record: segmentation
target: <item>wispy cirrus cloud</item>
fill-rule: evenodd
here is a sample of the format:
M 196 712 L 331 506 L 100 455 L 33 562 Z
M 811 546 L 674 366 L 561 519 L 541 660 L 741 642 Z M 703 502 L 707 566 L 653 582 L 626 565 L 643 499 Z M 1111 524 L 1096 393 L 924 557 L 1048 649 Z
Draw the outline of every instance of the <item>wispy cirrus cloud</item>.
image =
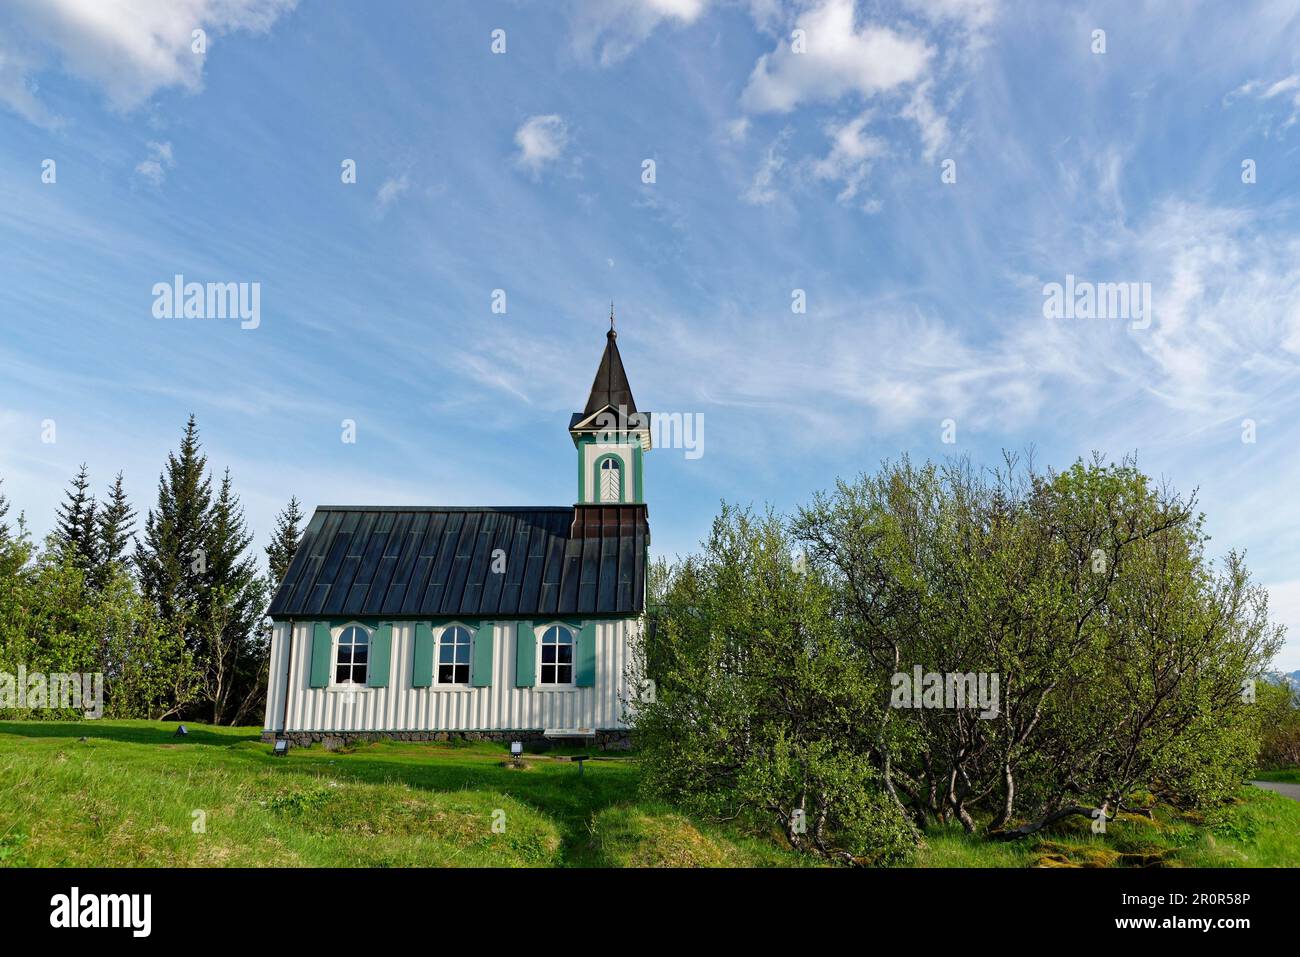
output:
M 171 142 L 150 141 L 146 145 L 148 155 L 135 166 L 135 173 L 141 178 L 155 187 L 161 187 L 166 177 L 167 171 L 176 166 Z
M 831 141 L 831 149 L 824 157 L 814 160 L 810 166 L 812 175 L 817 179 L 843 184 L 837 199 L 842 203 L 850 203 L 857 197 L 870 169 L 872 162 L 886 153 L 887 145 L 883 139 L 866 133 L 867 124 L 872 120 L 872 113 L 868 111 L 849 121 L 828 125 L 827 134 Z
M 1140 230 L 1132 236 L 1129 251 L 1132 273 L 1153 276 L 1155 306 L 1150 335 L 1134 336 L 1134 342 L 1148 363 L 1140 374 L 1147 376 L 1148 390 L 1172 408 L 1196 415 L 1240 415 L 1280 388 L 1297 393 L 1294 383 L 1300 372 L 1300 235 L 1274 226 L 1269 215 L 1243 208 L 1219 207 L 1183 200 L 1168 200 L 1158 205 Z
M 1286 115 L 1279 129 L 1284 131 L 1297 123 L 1300 118 L 1300 74 L 1293 74 L 1271 81 L 1251 80 L 1230 92 L 1225 98 L 1225 105 L 1230 105 L 1233 101 L 1244 98 L 1256 100 L 1269 105 L 1276 103 L 1282 104 Z
M 792 132 L 787 128 L 780 133 L 767 147 L 760 159 L 759 164 L 748 187 L 743 194 L 743 198 L 748 204 L 760 206 L 771 204 L 780 196 L 775 184 L 777 176 L 786 165 L 786 145 Z
M 376 208 L 381 215 L 402 196 L 407 193 L 410 188 L 410 175 L 404 172 L 398 175 L 387 177 L 376 192 Z

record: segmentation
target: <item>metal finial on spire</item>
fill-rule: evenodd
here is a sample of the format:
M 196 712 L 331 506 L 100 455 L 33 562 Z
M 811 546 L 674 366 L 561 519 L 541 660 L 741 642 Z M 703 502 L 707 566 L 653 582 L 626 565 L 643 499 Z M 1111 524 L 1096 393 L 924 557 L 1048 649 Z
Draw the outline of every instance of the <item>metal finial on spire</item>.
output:
M 616 335 L 614 302 L 611 299 L 610 326 L 610 335 Z

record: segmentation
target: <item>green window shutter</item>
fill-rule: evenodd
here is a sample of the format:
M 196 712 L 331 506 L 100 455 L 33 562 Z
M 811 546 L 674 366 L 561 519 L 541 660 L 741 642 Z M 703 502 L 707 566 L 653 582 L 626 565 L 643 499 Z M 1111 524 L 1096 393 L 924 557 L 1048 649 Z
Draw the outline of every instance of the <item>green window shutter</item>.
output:
M 435 644 L 431 624 L 420 622 L 415 625 L 415 635 L 412 680 L 412 686 L 418 688 L 426 688 L 432 686 L 434 653 Z
M 533 687 L 536 683 L 536 649 L 537 641 L 532 621 L 518 622 L 517 631 L 516 668 L 516 687 Z
M 333 656 L 332 651 L 333 642 L 329 625 L 325 622 L 315 622 L 313 628 L 313 636 L 312 640 L 310 676 L 309 684 L 311 688 L 323 688 L 328 686 L 330 682 L 330 674 Z
M 475 687 L 487 687 L 492 685 L 492 674 L 494 643 L 494 626 L 490 623 L 481 623 L 477 629 L 473 639 L 471 675 L 471 685 Z
M 574 682 L 577 687 L 594 687 L 595 671 L 596 629 L 596 622 L 586 622 L 577 635 L 575 654 Z
M 369 665 L 367 672 L 367 686 L 378 688 L 388 687 L 390 672 L 392 629 L 391 623 L 382 623 L 375 628 L 370 638 Z

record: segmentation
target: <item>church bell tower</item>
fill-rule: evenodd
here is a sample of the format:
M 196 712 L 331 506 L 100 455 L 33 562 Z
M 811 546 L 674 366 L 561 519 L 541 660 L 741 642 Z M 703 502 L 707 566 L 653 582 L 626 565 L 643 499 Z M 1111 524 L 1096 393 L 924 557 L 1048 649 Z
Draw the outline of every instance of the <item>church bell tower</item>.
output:
M 610 327 L 606 335 L 606 344 L 584 411 L 572 415 L 569 430 L 577 449 L 579 475 L 577 504 L 644 504 L 642 465 L 644 453 L 652 448 L 648 414 L 637 411 L 618 348 L 613 307 L 611 306 Z

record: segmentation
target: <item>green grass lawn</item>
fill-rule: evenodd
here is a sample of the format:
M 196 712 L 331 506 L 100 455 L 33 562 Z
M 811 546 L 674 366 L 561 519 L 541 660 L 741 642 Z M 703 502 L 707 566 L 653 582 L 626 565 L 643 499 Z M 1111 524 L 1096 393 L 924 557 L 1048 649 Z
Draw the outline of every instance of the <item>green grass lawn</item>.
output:
M 968 835 L 959 827 L 931 830 L 915 863 L 919 866 L 946 867 L 1300 867 L 1300 802 L 1245 785 L 1234 802 L 1208 815 L 1184 814 L 1165 806 L 1156 807 L 1151 817 L 1124 813 L 1108 824 L 1105 835 L 1091 833 L 1091 822 L 1080 818 L 1058 823 L 1049 833 L 1022 841 L 1002 843 Z
M 257 729 L 190 725 L 187 738 L 173 738 L 175 723 L 100 720 L 85 722 L 0 722 L 0 864 L 12 866 L 798 866 L 816 863 L 784 848 L 778 835 L 754 835 L 710 825 L 639 798 L 635 757 L 599 754 L 584 767 L 558 759 L 566 750 L 527 756 L 524 769 L 509 768 L 505 747 L 497 744 L 378 742 L 339 752 L 294 748 L 287 757 L 274 758 Z M 1032 841 L 996 845 L 954 830 L 932 830 L 915 863 L 920 866 L 1300 866 L 1300 802 L 1246 788 L 1240 801 L 1209 822 L 1192 820 L 1161 808 L 1153 820 L 1123 817 L 1103 836 L 1093 836 L 1084 820 Z
M 27 866 L 758 866 L 802 863 L 800 858 L 774 843 L 691 822 L 666 809 L 637 805 L 637 769 L 632 758 L 600 754 L 584 766 L 558 759 L 573 748 L 526 756 L 524 770 L 510 768 L 503 744 L 378 742 L 335 753 L 313 746 L 276 759 L 257 729 L 188 725 L 189 737 L 172 738 L 176 723 L 100 720 L 91 722 L 0 722 L 0 864 Z M 203 811 L 204 833 L 194 833 L 195 811 Z

